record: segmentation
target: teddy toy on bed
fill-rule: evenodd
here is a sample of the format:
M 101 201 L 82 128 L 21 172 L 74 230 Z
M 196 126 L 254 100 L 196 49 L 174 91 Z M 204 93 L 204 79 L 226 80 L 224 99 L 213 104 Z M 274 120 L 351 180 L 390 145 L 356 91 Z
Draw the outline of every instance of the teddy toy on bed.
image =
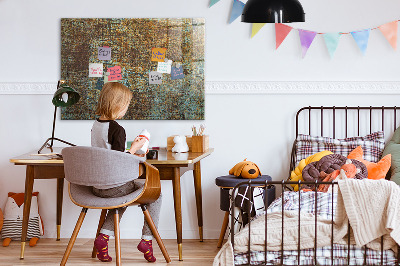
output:
M 1 230 L 1 234 L 3 241 L 3 246 L 5 247 L 9 246 L 11 240 L 21 240 L 22 226 L 24 202 L 24 193 L 17 193 L 9 192 L 6 204 L 4 210 L 4 217 L 3 226 Z M 27 239 L 30 239 L 29 243 L 30 247 L 35 246 L 41 235 L 43 235 L 43 224 L 39 215 L 38 206 L 38 202 L 37 197 L 40 192 L 33 192 L 32 195 L 31 206 L 28 224 Z
M 238 177 L 240 176 L 241 177 L 245 178 L 252 179 L 256 178 L 261 175 L 261 173 L 258 166 L 254 163 L 250 161 L 247 161 L 247 157 L 244 161 L 237 163 L 229 172 L 230 175 L 234 175 Z

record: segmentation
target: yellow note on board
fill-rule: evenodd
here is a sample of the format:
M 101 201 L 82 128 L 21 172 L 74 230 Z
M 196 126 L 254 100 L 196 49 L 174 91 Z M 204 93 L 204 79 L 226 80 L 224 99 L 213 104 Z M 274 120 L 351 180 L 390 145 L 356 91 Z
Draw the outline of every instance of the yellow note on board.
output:
M 151 61 L 164 62 L 166 55 L 166 48 L 152 48 Z

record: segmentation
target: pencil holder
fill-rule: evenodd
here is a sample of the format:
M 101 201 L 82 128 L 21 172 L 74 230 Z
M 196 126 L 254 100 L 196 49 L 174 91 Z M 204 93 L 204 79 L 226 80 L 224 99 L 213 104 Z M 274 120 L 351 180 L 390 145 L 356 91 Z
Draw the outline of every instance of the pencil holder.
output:
M 204 152 L 208 150 L 209 148 L 209 136 L 207 135 L 204 135 L 200 136 L 192 136 L 192 152 Z

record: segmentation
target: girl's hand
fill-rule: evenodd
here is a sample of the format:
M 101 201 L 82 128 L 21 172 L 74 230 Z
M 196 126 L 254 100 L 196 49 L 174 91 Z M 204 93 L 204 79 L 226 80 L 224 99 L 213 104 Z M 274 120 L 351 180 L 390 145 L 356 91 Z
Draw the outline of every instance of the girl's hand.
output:
M 131 154 L 135 154 L 145 143 L 147 140 L 144 138 L 142 138 L 136 137 L 134 141 L 132 142 L 131 147 L 129 150 L 129 151 Z
M 149 151 L 149 150 L 148 148 L 145 154 L 135 154 L 137 153 L 133 154 L 139 157 L 146 157 L 146 156 Z

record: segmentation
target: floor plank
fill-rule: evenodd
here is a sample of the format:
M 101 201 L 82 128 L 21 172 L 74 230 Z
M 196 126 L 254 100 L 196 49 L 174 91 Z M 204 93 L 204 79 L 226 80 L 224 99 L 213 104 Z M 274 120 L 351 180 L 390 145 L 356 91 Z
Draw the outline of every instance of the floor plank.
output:
M 1 260 L 0 265 L 4 266 L 19 265 L 59 265 L 68 243 L 69 239 L 61 239 L 61 241 L 55 241 L 55 239 L 40 239 L 36 247 L 26 247 L 24 260 L 19 260 L 20 248 L 20 242 L 16 241 L 12 241 L 9 247 L 4 247 L 0 246 L 0 256 Z M 216 248 L 217 244 L 217 240 L 204 240 L 204 242 L 199 242 L 199 240 L 189 240 L 185 239 L 183 242 L 183 261 L 178 261 L 178 253 L 176 240 L 163 240 L 172 261 L 170 264 L 166 263 L 156 242 L 154 240 L 153 247 L 157 261 L 153 264 L 161 265 L 186 265 L 190 266 L 195 265 L 212 265 L 213 259 L 219 250 Z M 114 262 L 110 263 L 103 263 L 96 259 L 91 258 L 93 240 L 89 239 L 77 239 L 70 255 L 67 265 L 114 265 Z M 143 254 L 136 249 L 136 247 L 140 240 L 131 240 L 121 239 L 122 257 L 122 265 L 130 265 L 149 266 L 150 264 L 143 258 Z M 113 239 L 111 239 L 109 249 L 110 254 L 115 260 L 115 256 Z

